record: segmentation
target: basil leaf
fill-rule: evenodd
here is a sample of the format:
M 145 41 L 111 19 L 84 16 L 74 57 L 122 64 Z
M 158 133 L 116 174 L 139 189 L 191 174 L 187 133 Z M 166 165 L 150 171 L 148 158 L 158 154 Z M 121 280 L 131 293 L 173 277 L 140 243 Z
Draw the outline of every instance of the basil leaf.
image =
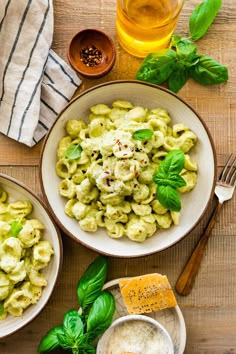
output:
M 79 338 L 83 335 L 84 327 L 82 320 L 80 316 L 76 310 L 69 310 L 65 315 L 63 321 L 63 327 L 67 336 L 69 336 L 73 341 L 77 343 L 79 342 Z
M 23 227 L 23 226 L 20 221 L 13 221 L 11 224 L 10 233 L 13 237 L 17 237 L 22 229 Z
M 60 346 L 58 338 L 58 333 L 60 333 L 63 331 L 62 327 L 58 327 L 60 326 L 52 328 L 43 338 L 42 338 L 38 347 L 38 352 L 46 352 L 51 351 Z
M 179 174 L 183 168 L 184 166 L 185 159 L 184 154 L 182 150 L 172 150 L 167 154 L 165 158 L 160 164 L 158 167 L 158 173 L 159 171 L 161 172 L 167 174 L 165 175 L 174 174 Z
M 196 40 L 197 40 L 204 36 L 219 10 L 220 10 L 222 4 L 222 0 L 205 0 L 197 6 L 190 17 L 189 22 L 189 26 L 191 39 Z
M 66 150 L 65 155 L 66 158 L 76 160 L 74 159 L 78 159 L 81 155 L 82 149 L 80 145 L 78 144 L 74 144 L 70 145 Z
M 135 131 L 132 136 L 133 139 L 138 140 L 146 140 L 150 139 L 153 135 L 154 134 L 153 130 L 147 129 L 141 129 L 136 131 Z
M 107 273 L 108 261 L 107 257 L 103 256 L 98 256 L 89 266 L 85 272 L 80 279 L 77 288 L 77 293 L 79 304 L 84 311 L 88 306 L 94 302 L 101 292 L 103 286 L 106 278 Z
M 168 179 L 169 185 L 177 189 L 182 187 L 186 185 L 186 182 L 183 177 L 177 174 L 171 174 Z
M 171 74 L 168 79 L 168 86 L 171 91 L 175 93 L 178 93 L 183 86 L 184 86 L 188 79 L 190 75 L 189 76 L 189 71 L 188 69 L 184 67 L 179 67 L 181 68 L 177 69 L 173 72 Z
M 62 327 L 62 331 L 60 331 L 57 335 L 58 340 L 59 344 L 62 348 L 66 350 L 70 349 L 75 348 L 75 343 L 74 338 L 69 335 L 64 327 Z
M 176 189 L 182 187 L 186 185 L 186 182 L 180 175 L 176 174 L 172 174 L 167 177 L 164 177 L 163 174 L 156 173 L 153 177 L 154 182 L 158 185 L 168 186 L 166 185 L 168 185 Z
M 207 56 L 203 55 L 199 55 L 199 61 L 190 71 L 190 75 L 193 79 L 201 84 L 206 85 L 210 85 L 222 83 L 227 81 L 228 79 L 228 70 L 225 66 L 220 64 L 211 58 Z
M 162 205 L 169 210 L 179 212 L 181 209 L 181 205 L 180 198 L 178 193 L 175 189 L 168 185 L 167 186 L 161 185 L 157 187 L 157 198 Z
M 87 332 L 90 333 L 91 337 L 89 338 L 94 338 L 99 334 L 104 333 L 105 329 L 109 327 L 112 322 L 112 320 L 115 310 L 115 301 L 113 295 L 107 291 L 103 291 L 100 295 L 94 302 L 90 310 L 87 320 Z
M 177 42 L 179 43 L 176 43 L 176 52 L 179 58 L 183 60 L 183 62 L 191 62 L 192 60 L 195 56 L 197 52 L 197 48 L 195 44 L 191 41 L 189 39 L 183 38 L 182 39 Z
M 160 172 L 160 168 L 159 171 L 157 173 L 153 174 L 153 181 L 157 184 L 164 184 L 165 186 L 165 182 L 164 181 L 169 178 L 168 177 L 168 176 L 164 171 Z
M 143 61 L 136 75 L 136 79 L 145 81 L 150 82 L 156 84 L 160 84 L 168 79 L 168 78 L 174 69 L 176 62 L 176 58 L 177 56 L 175 51 L 170 49 L 165 49 L 158 52 L 148 54 L 146 58 Z

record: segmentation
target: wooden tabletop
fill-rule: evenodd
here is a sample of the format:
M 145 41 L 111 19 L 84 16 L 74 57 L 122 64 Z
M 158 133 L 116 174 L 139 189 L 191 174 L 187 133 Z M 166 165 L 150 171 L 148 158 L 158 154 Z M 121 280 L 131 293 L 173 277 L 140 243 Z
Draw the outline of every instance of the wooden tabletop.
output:
M 225 204 L 213 230 L 201 267 L 191 294 L 186 297 L 175 295 L 185 319 L 187 332 L 186 354 L 231 354 L 236 353 L 236 218 L 235 208 L 236 196 Z M 217 166 L 219 171 L 230 153 L 236 153 L 236 59 L 236 6 L 234 0 L 224 0 L 220 11 L 207 34 L 197 42 L 198 52 L 206 54 L 229 68 L 229 81 L 224 84 L 206 87 L 189 80 L 178 94 L 197 110 L 207 124 L 215 144 L 217 155 Z M 42 336 L 51 328 L 61 323 L 64 314 L 67 310 L 77 307 L 76 286 L 81 275 L 97 254 L 77 243 L 63 234 L 64 258 L 62 272 L 56 287 L 46 307 L 37 318 L 17 333 L 0 341 L 0 354 L 32 354 L 37 352 L 37 347 Z M 112 71 L 102 79 L 90 80 L 82 79 L 83 83 L 77 93 L 102 82 L 121 79 L 133 79 L 142 61 L 126 53 L 118 44 L 115 29 L 115 0 L 86 1 L 70 0 L 54 0 L 54 10 L 55 24 L 53 49 L 66 61 L 66 48 L 69 40 L 77 30 L 94 26 L 104 30 L 114 38 L 117 51 L 117 61 Z M 140 259 L 124 259 L 110 258 L 108 280 L 126 276 L 134 276 L 147 273 L 158 272 L 167 275 L 173 288 L 183 267 L 207 223 L 216 201 L 214 197 L 202 220 L 192 233 L 171 248 L 150 256 Z M 39 159 L 42 142 L 30 149 L 0 134 L 0 172 L 12 176 L 27 185 L 42 198 L 39 182 Z M 187 36 L 189 15 L 201 0 L 187 0 L 185 4 L 176 31 L 179 35 Z M 54 353 L 63 353 L 58 350 Z

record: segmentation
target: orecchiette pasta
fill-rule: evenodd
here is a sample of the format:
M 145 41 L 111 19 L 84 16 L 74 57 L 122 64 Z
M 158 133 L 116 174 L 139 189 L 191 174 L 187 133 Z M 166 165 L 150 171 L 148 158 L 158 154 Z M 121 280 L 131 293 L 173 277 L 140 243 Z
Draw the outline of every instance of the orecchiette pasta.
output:
M 44 228 L 44 225 L 37 219 L 30 219 L 29 216 L 32 210 L 32 204 L 28 201 L 24 201 L 8 202 L 8 194 L 0 188 L 0 215 L 0 319 L 5 319 L 8 313 L 14 316 L 21 316 L 23 312 L 29 305 L 37 302 L 42 292 L 42 288 L 48 284 L 44 274 L 41 270 L 49 264 L 51 257 L 54 252 L 50 243 L 46 240 L 42 240 Z M 18 232 L 14 231 L 14 225 L 18 228 Z
M 142 242 L 147 238 L 152 236 L 158 229 L 170 227 L 179 223 L 180 213 L 167 210 L 156 198 L 156 185 L 153 180 L 153 174 L 158 172 L 158 167 L 170 150 L 182 150 L 185 155 L 185 163 L 181 175 L 186 182 L 186 186 L 177 189 L 181 193 L 189 192 L 197 184 L 197 163 L 190 157 L 189 152 L 197 141 L 197 136 L 185 125 L 181 123 L 171 125 L 171 117 L 165 109 L 159 108 L 150 109 L 140 106 L 136 106 L 126 100 L 116 100 L 110 107 L 105 104 L 97 104 L 91 107 L 87 123 L 81 119 L 72 119 L 67 121 L 65 129 L 67 134 L 58 143 L 56 171 L 61 180 L 59 187 L 59 194 L 68 200 L 65 206 L 65 211 L 68 216 L 76 219 L 82 230 L 95 233 L 98 227 L 105 227 L 108 235 L 113 238 L 127 237 L 136 242 Z M 147 139 L 135 139 L 133 133 L 141 129 L 153 130 L 152 136 Z M 78 144 L 81 148 L 81 153 L 78 158 L 68 157 L 67 148 Z

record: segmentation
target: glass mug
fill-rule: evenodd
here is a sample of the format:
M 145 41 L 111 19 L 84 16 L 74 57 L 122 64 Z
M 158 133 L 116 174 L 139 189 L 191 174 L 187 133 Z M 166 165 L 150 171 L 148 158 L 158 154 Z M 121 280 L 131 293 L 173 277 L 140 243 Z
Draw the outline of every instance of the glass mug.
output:
M 148 53 L 158 51 L 161 49 L 168 47 L 172 35 L 176 26 L 179 15 L 184 3 L 184 0 L 117 0 L 116 29 L 119 42 L 124 49 L 131 54 L 138 57 L 145 57 Z

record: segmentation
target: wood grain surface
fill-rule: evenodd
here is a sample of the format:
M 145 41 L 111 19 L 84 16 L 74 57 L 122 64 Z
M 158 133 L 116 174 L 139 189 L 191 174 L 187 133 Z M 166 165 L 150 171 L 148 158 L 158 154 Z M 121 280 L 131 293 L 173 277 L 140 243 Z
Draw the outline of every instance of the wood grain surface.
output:
M 176 295 L 178 303 L 184 315 L 187 331 L 186 354 L 236 354 L 236 216 L 235 212 L 236 196 L 232 200 L 225 203 L 215 225 L 210 239 L 193 289 L 189 296 L 183 297 Z M 229 68 L 229 80 L 226 84 L 206 87 L 189 80 L 178 94 L 197 110 L 208 126 L 216 148 L 218 171 L 222 167 L 231 152 L 236 153 L 236 7 L 235 0 L 224 0 L 220 11 L 207 34 L 197 42 L 198 52 L 209 55 Z M 67 310 L 77 307 L 76 286 L 81 275 L 97 254 L 72 240 L 67 235 L 62 235 L 64 248 L 64 260 L 62 272 L 56 287 L 47 305 L 40 315 L 20 331 L 0 341 L 0 354 L 37 354 L 37 347 L 41 338 L 49 329 L 61 323 L 64 314 Z M 67 60 L 66 53 L 67 44 L 74 33 L 80 29 L 94 27 L 104 30 L 115 39 L 117 54 L 117 61 L 112 71 L 102 79 L 88 80 L 82 78 L 83 82 L 77 93 L 102 82 L 121 79 L 133 79 L 142 61 L 126 53 L 118 44 L 115 29 L 115 19 L 116 11 L 115 0 L 84 1 L 72 0 L 54 0 L 54 12 L 55 24 L 53 48 L 63 59 Z M 192 233 L 177 244 L 162 252 L 141 259 L 122 259 L 110 258 L 108 280 L 126 276 L 134 276 L 147 273 L 158 272 L 167 275 L 173 288 L 181 271 L 205 226 L 216 202 L 214 197 L 202 220 Z M 42 142 L 33 148 L 29 148 L 0 135 L 0 172 L 10 175 L 24 183 L 42 198 L 39 182 L 39 161 Z M 175 33 L 184 36 L 188 36 L 188 19 L 195 6 L 200 3 L 200 0 L 186 0 Z M 61 349 L 53 353 L 64 353 Z M 4 323 L 0 321 L 0 331 Z

